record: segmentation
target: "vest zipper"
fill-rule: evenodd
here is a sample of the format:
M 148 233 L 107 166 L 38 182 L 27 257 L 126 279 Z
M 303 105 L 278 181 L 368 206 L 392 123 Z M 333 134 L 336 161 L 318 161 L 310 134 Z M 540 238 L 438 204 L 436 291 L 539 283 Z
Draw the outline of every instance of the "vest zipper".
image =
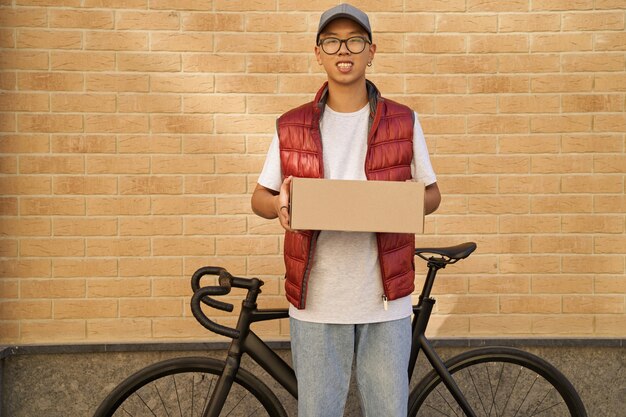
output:
M 382 296 L 383 306 L 385 311 L 389 310 L 388 309 L 388 299 L 386 295 L 384 293 Z

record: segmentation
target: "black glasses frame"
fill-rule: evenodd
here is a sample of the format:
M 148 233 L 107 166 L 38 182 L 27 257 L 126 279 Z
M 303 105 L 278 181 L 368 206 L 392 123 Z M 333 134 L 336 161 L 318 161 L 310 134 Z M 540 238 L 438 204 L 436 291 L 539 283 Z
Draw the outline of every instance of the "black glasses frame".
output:
M 341 49 L 342 44 L 345 44 L 347 49 L 350 53 L 357 54 L 362 53 L 365 49 L 367 44 L 372 44 L 366 37 L 360 36 L 355 36 L 345 39 L 341 39 L 334 37 L 325 38 L 320 40 L 318 44 L 325 53 L 329 55 L 333 55 L 338 53 Z M 359 39 L 363 41 L 363 45 L 362 50 L 356 51 L 351 50 L 348 42 L 354 39 Z M 328 52 L 325 48 L 325 42 L 329 40 L 339 41 L 339 45 L 336 51 L 332 52 Z

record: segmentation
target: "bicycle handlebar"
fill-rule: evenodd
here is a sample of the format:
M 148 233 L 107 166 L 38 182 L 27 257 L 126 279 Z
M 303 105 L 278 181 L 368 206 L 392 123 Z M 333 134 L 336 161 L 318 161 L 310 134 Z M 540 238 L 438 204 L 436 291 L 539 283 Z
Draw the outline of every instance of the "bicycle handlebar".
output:
M 215 309 L 231 312 L 234 307 L 232 304 L 218 301 L 209 296 L 216 296 L 227 295 L 230 291 L 232 286 L 239 287 L 243 286 L 235 284 L 242 284 L 239 280 L 234 277 L 223 268 L 207 266 L 199 269 L 193 274 L 191 281 L 191 285 L 194 292 L 191 302 L 191 309 L 194 316 L 202 326 L 215 333 L 235 339 L 239 338 L 240 331 L 218 324 L 207 317 L 201 307 L 201 302 Z M 214 286 L 200 287 L 200 279 L 206 275 L 215 275 L 219 276 L 219 286 Z

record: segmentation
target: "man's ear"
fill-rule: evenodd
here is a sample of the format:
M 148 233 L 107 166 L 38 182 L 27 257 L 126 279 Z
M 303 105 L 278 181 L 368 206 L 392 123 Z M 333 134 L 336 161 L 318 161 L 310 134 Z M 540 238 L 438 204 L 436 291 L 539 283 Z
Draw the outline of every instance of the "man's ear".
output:
M 315 52 L 316 59 L 319 65 L 322 65 L 321 54 L 321 49 L 320 47 L 316 45 L 314 49 L 314 54 Z

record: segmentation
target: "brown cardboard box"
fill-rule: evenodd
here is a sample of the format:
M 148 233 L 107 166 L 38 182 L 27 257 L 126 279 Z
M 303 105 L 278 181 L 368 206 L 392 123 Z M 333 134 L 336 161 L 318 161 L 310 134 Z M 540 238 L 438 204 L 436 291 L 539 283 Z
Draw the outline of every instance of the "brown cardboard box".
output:
M 324 230 L 380 232 L 423 233 L 424 219 L 424 184 L 420 182 L 362 181 L 352 180 L 336 180 L 301 178 L 293 178 L 291 185 L 290 204 L 291 227 L 296 230 Z

